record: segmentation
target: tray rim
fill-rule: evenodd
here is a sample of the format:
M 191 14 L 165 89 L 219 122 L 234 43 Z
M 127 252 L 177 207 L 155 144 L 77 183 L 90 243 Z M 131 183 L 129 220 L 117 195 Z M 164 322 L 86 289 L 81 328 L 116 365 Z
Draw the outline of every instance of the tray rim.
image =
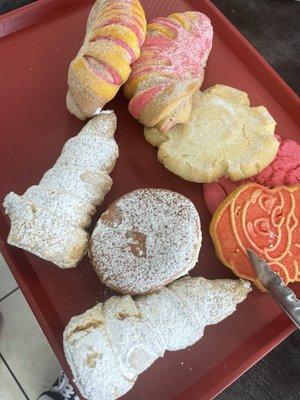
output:
M 203 11 L 208 15 L 212 12 L 217 21 L 217 25 L 225 25 L 225 30 L 222 39 L 233 50 L 244 63 L 248 62 L 247 67 L 257 79 L 276 100 L 290 117 L 300 126 L 300 114 L 296 112 L 300 104 L 300 100 L 298 96 L 293 90 L 243 35 L 210 0 L 183 0 L 198 9 L 200 3 Z M 266 355 L 296 329 L 292 323 L 285 315 L 281 313 L 224 359 L 232 359 L 233 367 L 230 373 L 223 377 L 202 396 L 200 400 L 209 400 L 214 398 Z M 57 325 L 64 325 L 41 284 L 34 287 L 29 285 L 14 266 L 13 257 L 10 250 L 10 246 L 0 236 L 0 251 L 24 296 L 35 316 L 56 356 L 67 374 L 72 377 L 69 367 L 62 352 L 60 343 L 63 339 L 57 337 L 53 332 L 47 318 L 35 298 L 38 291 L 47 301 L 47 315 L 51 314 L 51 321 L 56 321 Z M 25 5 L 7 13 L 0 15 L 0 39 L 53 17 L 53 15 L 79 6 L 78 0 L 36 0 L 32 3 Z M 260 343 L 253 352 L 248 350 L 249 356 L 241 363 L 236 361 L 235 356 L 243 347 L 247 347 L 247 343 L 253 341 L 254 336 Z M 199 382 L 195 382 L 192 386 L 176 397 L 181 400 L 199 400 L 197 393 Z M 79 0 L 81 7 L 85 3 L 90 4 L 93 0 Z M 3 207 L 0 211 L 0 219 L 4 218 Z M 237 45 L 242 46 L 244 51 L 239 52 L 241 47 L 237 48 Z M 34 279 L 35 272 L 31 269 L 32 277 Z M 271 325 L 273 330 L 270 338 L 270 329 Z M 253 73 L 258 69 L 261 74 Z M 35 281 L 40 282 L 35 275 Z M 273 84 L 275 80 L 275 91 Z M 232 43 L 232 36 L 235 40 Z M 27 261 L 26 257 L 21 256 Z
M 298 112 L 300 104 L 300 99 L 296 92 L 294 91 L 264 58 L 259 52 L 248 40 L 228 19 L 213 3 L 211 0 L 199 0 L 204 3 L 202 6 L 204 13 L 206 10 L 209 16 L 211 10 L 212 10 L 217 21 L 217 26 L 220 24 L 225 25 L 226 30 L 223 30 L 222 40 L 226 43 L 239 59 L 243 61 L 247 68 L 275 99 L 293 120 L 295 120 L 298 125 L 300 125 L 300 116 Z M 186 0 L 196 8 L 198 0 Z M 271 84 L 276 80 L 276 88 Z M 281 101 L 283 95 L 285 98 L 286 102 Z M 214 24 L 216 27 L 216 20 Z M 259 71 L 259 76 L 257 73 Z
M 1 15 L 0 16 L 0 38 L 5 37 L 11 34 L 26 28 L 42 21 L 52 16 L 53 14 L 66 11 L 67 9 L 76 8 L 76 0 L 36 0 L 32 3 L 27 4 Z M 79 0 L 80 4 L 86 3 L 90 3 L 92 0 Z

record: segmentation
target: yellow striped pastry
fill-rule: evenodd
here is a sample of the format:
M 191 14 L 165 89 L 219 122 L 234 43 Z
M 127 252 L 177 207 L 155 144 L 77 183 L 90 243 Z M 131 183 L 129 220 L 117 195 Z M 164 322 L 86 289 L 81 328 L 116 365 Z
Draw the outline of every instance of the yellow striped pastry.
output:
M 131 71 L 130 65 L 140 56 L 140 48 L 144 42 L 146 30 L 146 23 L 144 11 L 138 0 L 97 0 L 92 9 L 88 20 L 86 34 L 83 44 L 74 60 L 70 64 L 68 76 L 69 89 L 67 95 L 67 106 L 70 112 L 83 120 L 98 114 L 106 103 L 114 98 L 119 89 L 127 80 Z

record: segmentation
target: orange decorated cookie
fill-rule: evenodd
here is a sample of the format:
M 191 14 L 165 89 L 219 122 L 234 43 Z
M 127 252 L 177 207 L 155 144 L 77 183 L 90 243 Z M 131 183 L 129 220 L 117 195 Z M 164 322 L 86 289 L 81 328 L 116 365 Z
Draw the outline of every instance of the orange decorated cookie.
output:
M 286 284 L 295 281 L 300 281 L 300 185 L 288 186 L 281 186 L 271 189 L 255 183 L 250 183 L 241 186 L 232 192 L 220 205 L 214 215 L 210 227 L 210 232 L 218 258 L 238 276 L 253 281 L 260 289 L 264 290 L 247 256 L 246 249 L 251 249 L 260 257 L 268 262 L 273 271 L 278 273 Z

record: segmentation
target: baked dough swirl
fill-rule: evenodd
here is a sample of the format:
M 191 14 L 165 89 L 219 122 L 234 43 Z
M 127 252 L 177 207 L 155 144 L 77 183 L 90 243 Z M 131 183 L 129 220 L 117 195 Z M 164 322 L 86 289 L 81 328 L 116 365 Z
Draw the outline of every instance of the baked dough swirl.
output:
M 164 132 L 168 131 L 173 125 L 186 122 L 190 116 L 193 95 L 201 86 L 204 76 L 205 65 L 212 46 L 213 30 L 209 18 L 204 14 L 197 12 L 174 13 L 166 18 L 156 18 L 148 25 L 146 39 L 141 51 L 141 57 L 133 64 L 131 74 L 125 86 L 125 95 L 131 99 L 128 107 L 131 114 L 147 127 L 155 127 Z
M 70 112 L 82 120 L 98 114 L 106 103 L 114 98 L 119 89 L 129 77 L 131 71 L 130 66 L 140 55 L 140 48 L 144 42 L 146 30 L 146 23 L 144 11 L 138 0 L 98 0 L 94 5 L 89 16 L 84 42 L 77 55 L 70 65 L 68 75 L 68 81 L 69 89 L 67 95 L 67 106 Z

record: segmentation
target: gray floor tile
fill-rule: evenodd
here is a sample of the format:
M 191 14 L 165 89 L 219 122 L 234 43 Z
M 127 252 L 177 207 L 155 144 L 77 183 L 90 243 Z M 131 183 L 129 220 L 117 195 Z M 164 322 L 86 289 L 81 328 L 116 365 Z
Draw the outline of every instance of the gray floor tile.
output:
M 0 360 L 0 399 L 3 400 L 26 400 L 26 399 L 21 390 L 15 381 L 13 377 L 2 360 L 1 358 Z
M 0 302 L 0 313 L 2 318 L 0 322 L 0 351 L 26 393 L 31 400 L 35 400 L 39 394 L 51 384 L 56 378 L 61 368 L 54 354 L 34 316 L 19 289 Z
M 1 254 L 0 252 L 0 299 L 2 298 L 8 294 L 17 287 L 17 284 L 12 275 Z

